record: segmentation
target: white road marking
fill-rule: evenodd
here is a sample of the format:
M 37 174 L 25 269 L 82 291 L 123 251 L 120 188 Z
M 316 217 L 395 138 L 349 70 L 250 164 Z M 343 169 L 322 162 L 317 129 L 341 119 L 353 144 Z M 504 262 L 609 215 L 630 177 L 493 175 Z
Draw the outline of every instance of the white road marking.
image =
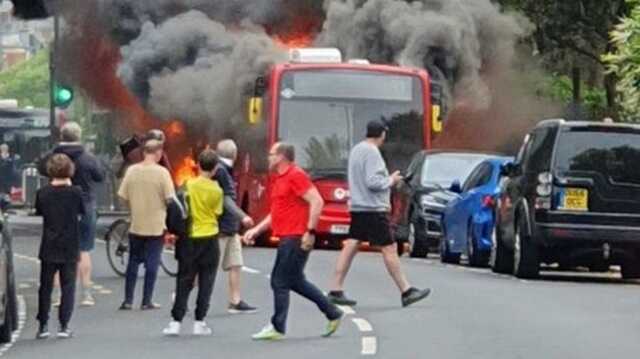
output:
M 24 297 L 21 295 L 17 297 L 18 301 L 18 328 L 13 332 L 11 342 L 4 344 L 0 349 L 0 357 L 4 354 L 13 346 L 20 336 L 25 325 L 27 316 L 26 309 L 26 303 Z
M 254 274 L 259 274 L 262 273 L 258 270 L 250 267 L 244 266 L 242 267 L 242 271 L 247 273 Z
M 37 258 L 29 256 L 19 254 L 15 253 L 14 256 L 15 257 L 19 259 L 27 260 L 28 261 L 39 264 L 40 262 L 41 261 Z
M 369 332 L 373 331 L 373 327 L 372 326 L 367 320 L 360 318 L 352 318 L 353 323 L 356 325 L 361 332 Z
M 361 354 L 364 355 L 375 355 L 377 352 L 377 338 L 375 337 L 363 337 L 362 340 L 362 347 Z
M 345 314 L 346 315 L 352 315 L 356 314 L 356 312 L 352 307 L 348 306 L 338 305 L 338 308 L 342 310 Z

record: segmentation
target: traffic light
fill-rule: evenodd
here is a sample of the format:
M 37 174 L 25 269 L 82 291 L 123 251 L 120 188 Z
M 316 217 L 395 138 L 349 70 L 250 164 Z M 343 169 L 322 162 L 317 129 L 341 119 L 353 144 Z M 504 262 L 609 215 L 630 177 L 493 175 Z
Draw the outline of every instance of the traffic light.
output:
M 73 100 L 74 94 L 73 88 L 69 86 L 64 85 L 56 83 L 53 89 L 53 101 L 55 106 L 60 108 L 64 108 L 68 107 Z

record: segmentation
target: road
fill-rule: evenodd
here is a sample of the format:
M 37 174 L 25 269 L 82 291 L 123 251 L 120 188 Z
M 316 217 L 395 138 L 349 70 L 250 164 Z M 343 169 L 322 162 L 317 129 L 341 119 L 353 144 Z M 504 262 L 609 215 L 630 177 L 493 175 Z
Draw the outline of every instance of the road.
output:
M 166 338 L 159 334 L 168 321 L 174 281 L 162 273 L 159 279 L 155 298 L 164 308 L 153 312 L 120 312 L 116 310 L 123 297 L 123 280 L 115 276 L 107 264 L 104 244 L 98 243 L 94 256 L 97 305 L 92 308 L 76 308 L 72 322 L 77 337 L 66 342 L 54 339 L 35 341 L 38 263 L 35 259 L 39 238 L 38 220 L 13 217 L 18 291 L 26 305 L 26 322 L 13 346 L 0 352 L 5 357 L 31 359 L 79 358 L 106 359 L 121 358 L 152 359 L 175 358 L 303 358 L 310 359 L 375 357 L 384 358 L 485 358 L 489 359 L 540 358 L 577 358 L 630 357 L 640 350 L 638 335 L 640 331 L 640 287 L 638 283 L 621 281 L 616 273 L 592 276 L 579 273 L 544 272 L 543 280 L 525 281 L 493 274 L 489 270 L 441 265 L 436 258 L 425 260 L 403 259 L 404 268 L 415 286 L 430 286 L 434 291 L 429 300 L 406 309 L 400 308 L 400 299 L 378 255 L 371 253 L 360 254 L 348 279 L 348 293 L 360 301 L 335 337 L 324 339 L 320 337 L 325 322 L 314 306 L 293 295 L 287 340 L 275 343 L 252 342 L 249 337 L 267 322 L 272 308 L 268 276 L 274 257 L 273 249 L 250 248 L 245 251 L 247 270 L 243 278 L 244 298 L 262 310 L 254 315 L 233 316 L 226 313 L 226 277 L 218 275 L 209 321 L 214 330 L 213 337 L 199 338 L 190 335 L 191 319 L 185 321 L 183 337 Z M 323 287 L 327 285 L 337 253 L 330 251 L 314 251 L 306 271 L 311 280 Z

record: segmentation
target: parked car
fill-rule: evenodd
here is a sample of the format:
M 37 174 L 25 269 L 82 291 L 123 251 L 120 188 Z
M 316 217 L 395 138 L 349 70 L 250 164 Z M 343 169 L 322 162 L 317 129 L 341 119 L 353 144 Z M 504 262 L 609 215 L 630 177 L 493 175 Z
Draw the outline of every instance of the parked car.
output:
M 406 239 L 409 243 L 411 257 L 426 257 L 430 250 L 438 250 L 442 234 L 441 225 L 441 218 L 447 203 L 458 195 L 461 186 L 460 181 L 465 181 L 475 166 L 490 156 L 486 154 L 447 150 L 430 150 L 417 153 L 413 158 L 405 174 L 406 189 L 404 193 L 408 205 L 400 229 L 402 233 L 397 236 Z
M 623 278 L 640 278 L 640 166 L 636 163 L 640 157 L 640 126 L 586 122 L 566 122 L 562 120 L 548 120 L 542 122 L 527 136 L 514 164 L 505 166 L 504 172 L 509 178 L 504 182 L 499 205 L 497 230 L 491 256 L 491 265 L 495 272 L 512 272 L 521 279 L 538 277 L 541 263 L 558 263 L 565 267 L 584 266 L 598 272 L 611 265 L 621 265 Z
M 13 331 L 17 328 L 18 324 L 17 302 L 14 273 L 12 246 L 11 240 L 4 213 L 9 202 L 6 198 L 0 198 L 0 343 L 10 342 Z
M 454 197 L 447 205 L 444 211 L 442 222 L 443 237 L 441 261 L 447 263 L 458 263 L 462 253 L 467 256 L 469 265 L 477 267 L 488 265 L 492 243 L 491 238 L 495 224 L 495 205 L 499 195 L 499 185 L 502 178 L 501 172 L 502 166 L 511 161 L 510 157 L 494 157 L 480 163 L 471 173 L 462 187 L 459 195 Z

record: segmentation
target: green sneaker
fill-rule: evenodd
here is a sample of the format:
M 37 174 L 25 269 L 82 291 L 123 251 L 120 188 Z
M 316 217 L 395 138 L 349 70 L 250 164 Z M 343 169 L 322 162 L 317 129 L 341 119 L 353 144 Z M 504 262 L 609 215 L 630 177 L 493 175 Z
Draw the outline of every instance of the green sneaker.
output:
M 340 317 L 334 320 L 329 321 L 327 324 L 326 330 L 324 334 L 321 336 L 325 337 L 329 337 L 335 333 L 339 328 L 342 320 L 345 314 L 341 313 Z
M 275 341 L 280 340 L 284 338 L 284 334 L 283 334 L 279 332 L 270 324 L 265 327 L 259 332 L 251 336 L 253 340 L 262 341 Z

